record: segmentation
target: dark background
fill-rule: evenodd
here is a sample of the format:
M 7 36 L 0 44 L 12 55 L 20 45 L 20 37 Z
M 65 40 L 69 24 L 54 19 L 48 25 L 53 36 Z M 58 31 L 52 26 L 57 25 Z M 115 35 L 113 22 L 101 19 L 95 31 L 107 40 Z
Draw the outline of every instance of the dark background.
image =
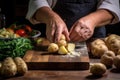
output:
M 11 25 L 11 24 L 15 22 L 19 22 L 21 25 L 21 23 L 24 24 L 28 24 L 32 26 L 33 28 L 38 29 L 42 32 L 42 36 L 45 36 L 45 25 L 44 24 L 32 25 L 29 21 L 25 19 L 26 13 L 27 13 L 28 5 L 29 0 L 0 0 L 0 6 L 2 9 L 2 13 L 4 13 L 6 17 L 6 22 L 7 26 L 6 24 L 7 27 Z M 120 35 L 120 23 L 119 23 L 112 25 L 108 25 L 106 26 L 107 34 L 107 35 L 111 34 L 115 34 Z

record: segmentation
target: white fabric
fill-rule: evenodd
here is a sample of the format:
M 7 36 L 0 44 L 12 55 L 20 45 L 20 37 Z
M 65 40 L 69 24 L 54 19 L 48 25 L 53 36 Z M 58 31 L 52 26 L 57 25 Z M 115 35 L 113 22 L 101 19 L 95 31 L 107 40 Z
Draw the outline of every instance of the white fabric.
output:
M 45 6 L 52 8 L 54 7 L 57 1 L 58 0 L 30 0 L 28 10 L 26 17 L 26 19 L 28 19 L 31 23 L 36 24 L 41 22 L 37 22 L 33 17 L 34 14 L 37 10 L 38 9 Z M 100 0 L 98 4 L 98 9 L 106 9 L 110 11 L 114 16 L 114 20 L 110 23 L 112 24 L 116 23 L 120 21 L 120 5 L 119 0 Z

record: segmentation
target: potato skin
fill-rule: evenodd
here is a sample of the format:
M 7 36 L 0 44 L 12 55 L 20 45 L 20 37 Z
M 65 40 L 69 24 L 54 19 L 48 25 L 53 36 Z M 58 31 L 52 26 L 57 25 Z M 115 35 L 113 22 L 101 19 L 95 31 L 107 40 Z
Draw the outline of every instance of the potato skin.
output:
M 3 61 L 2 66 L 0 72 L 3 77 L 10 77 L 15 76 L 17 72 L 17 68 L 15 62 L 14 64 L 14 60 L 10 57 L 8 57 Z
M 90 73 L 92 73 L 94 75 L 103 75 L 106 71 L 107 69 L 105 65 L 101 63 L 93 63 L 95 64 L 91 65 L 90 69 Z
M 14 61 L 17 67 L 17 74 L 20 75 L 24 75 L 28 70 L 28 69 L 27 65 L 21 57 L 16 57 L 15 56 Z
M 119 48 L 120 50 L 120 36 L 114 34 L 110 34 L 112 35 L 109 35 L 105 42 L 107 46 L 109 49 L 109 50 L 113 50 L 111 51 L 115 52 L 116 56 L 118 53 Z
M 98 39 L 94 40 L 91 44 L 91 52 L 93 55 L 93 56 L 97 57 L 101 57 L 104 53 L 104 52 L 108 51 L 108 47 L 106 46 L 104 41 L 100 39 Z

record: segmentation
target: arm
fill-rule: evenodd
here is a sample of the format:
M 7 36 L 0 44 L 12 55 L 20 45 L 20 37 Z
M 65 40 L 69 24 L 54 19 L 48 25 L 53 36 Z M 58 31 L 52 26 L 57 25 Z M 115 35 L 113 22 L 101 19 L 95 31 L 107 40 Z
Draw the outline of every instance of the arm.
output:
M 119 22 L 120 18 L 119 2 L 119 0 L 114 1 L 112 0 L 104 0 L 102 3 L 101 1 L 101 5 L 99 5 L 98 9 L 94 12 L 82 18 L 81 18 L 77 21 L 76 22 L 72 27 L 72 29 L 70 31 L 70 37 L 72 41 L 84 41 L 88 39 L 93 35 L 95 27 L 99 27 L 107 24 L 115 23 Z M 113 9 L 108 9 L 111 4 L 111 7 L 113 7 L 116 9 L 111 8 Z M 108 2 L 109 1 L 111 2 Z
M 66 37 L 68 41 L 69 39 L 69 35 L 66 25 L 59 15 L 54 12 L 50 7 L 51 6 L 46 5 L 48 4 L 46 0 L 41 3 L 41 0 L 31 0 L 31 2 L 29 4 L 29 8 L 28 12 L 27 17 L 29 20 L 30 21 L 33 23 L 46 23 L 46 35 L 48 39 L 52 42 L 57 41 L 59 41 L 61 34 L 64 34 Z M 42 4 L 43 2 L 47 4 Z
M 111 23 L 108 24 L 114 24 L 119 22 L 120 20 L 120 1 L 118 0 L 101 0 L 98 5 L 98 9 L 104 9 L 109 11 L 113 16 L 114 17 Z
M 26 15 L 26 19 L 27 19 L 33 24 L 34 24 L 41 23 L 39 22 L 34 19 L 34 15 L 37 10 L 42 7 L 50 7 L 50 6 L 47 1 L 48 0 L 30 0 L 29 3 L 28 10 Z
M 59 41 L 61 34 L 64 34 L 66 37 L 68 41 L 69 39 L 69 35 L 68 30 L 66 25 L 59 15 L 53 11 L 53 10 L 48 7 L 43 7 L 39 9 L 38 9 L 35 14 L 34 16 L 37 21 L 44 23 L 46 23 L 46 35 L 48 39 L 52 42 L 56 42 Z

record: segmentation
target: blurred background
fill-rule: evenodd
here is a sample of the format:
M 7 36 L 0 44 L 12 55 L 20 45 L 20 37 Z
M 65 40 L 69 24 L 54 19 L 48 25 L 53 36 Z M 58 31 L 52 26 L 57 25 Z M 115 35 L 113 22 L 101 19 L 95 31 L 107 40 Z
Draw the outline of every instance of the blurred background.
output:
M 0 8 L 2 9 L 2 13 L 5 14 L 6 18 L 6 25 L 7 27 L 13 23 L 15 22 L 19 22 L 21 25 L 21 23 L 24 24 L 28 24 L 32 26 L 33 28 L 38 29 L 42 32 L 42 35 L 40 36 L 45 36 L 45 24 L 41 24 L 33 25 L 27 20 L 25 18 L 27 12 L 28 4 L 29 0 L 0 0 Z M 120 23 L 116 23 L 118 24 L 110 25 L 106 25 L 107 34 L 109 35 L 110 34 L 115 34 L 120 35 Z M 43 26 L 40 28 L 38 27 Z

